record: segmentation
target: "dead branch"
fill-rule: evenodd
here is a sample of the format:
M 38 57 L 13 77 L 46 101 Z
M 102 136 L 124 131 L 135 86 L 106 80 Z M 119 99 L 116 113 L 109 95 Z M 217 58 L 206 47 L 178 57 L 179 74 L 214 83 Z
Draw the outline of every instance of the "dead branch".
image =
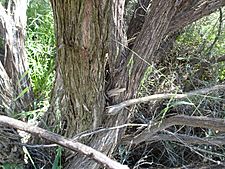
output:
M 176 125 L 184 125 L 188 126 L 195 127 L 207 128 L 212 129 L 216 131 L 221 131 L 225 132 L 225 120 L 218 118 L 210 118 L 203 116 L 194 116 L 180 115 L 176 115 L 178 116 L 174 116 L 161 121 L 154 124 L 150 124 L 149 127 L 139 134 L 135 136 L 129 136 L 124 138 L 123 141 L 126 142 L 131 141 L 135 144 L 138 144 L 145 141 L 151 140 L 157 132 L 161 131 L 171 126 Z
M 157 94 L 144 97 L 133 99 L 127 100 L 115 105 L 109 106 L 108 109 L 108 113 L 111 115 L 113 115 L 117 113 L 124 108 L 129 106 L 141 103 L 152 101 L 154 100 L 169 99 L 171 98 L 178 99 L 186 98 L 198 95 L 206 94 L 213 91 L 218 90 L 225 89 L 225 85 L 218 85 L 208 88 L 200 89 L 192 91 L 187 93 L 181 94 L 170 94 L 172 93 L 164 94 Z
M 182 134 L 177 134 L 171 133 L 173 134 L 158 134 L 148 138 L 148 139 L 144 141 L 149 142 L 166 141 L 173 141 L 182 143 L 190 145 L 189 144 L 209 145 L 220 146 L 225 145 L 225 136 L 221 136 L 211 137 L 200 138 L 196 136 L 190 136 Z M 128 142 L 122 142 L 129 145 L 130 141 Z M 131 143 L 135 144 L 137 143 L 133 142 Z
M 94 149 L 83 144 L 78 142 L 74 142 L 59 135 L 49 131 L 43 129 L 15 119 L 6 116 L 0 115 L 0 124 L 2 124 L 11 127 L 21 130 L 25 131 L 38 136 L 62 146 L 73 151 L 76 151 L 85 155 L 99 163 L 104 166 L 105 166 L 110 169 L 128 169 L 128 167 L 117 162 L 109 158 L 104 154 L 100 152 L 99 152 Z

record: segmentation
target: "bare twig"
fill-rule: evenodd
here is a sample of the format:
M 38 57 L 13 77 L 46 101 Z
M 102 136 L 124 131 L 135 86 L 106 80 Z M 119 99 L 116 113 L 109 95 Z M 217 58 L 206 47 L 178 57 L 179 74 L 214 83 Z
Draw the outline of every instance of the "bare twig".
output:
M 105 155 L 103 153 L 99 152 L 94 149 L 83 144 L 78 142 L 74 142 L 59 135 L 54 133 L 35 126 L 29 124 L 12 118 L 5 116 L 0 115 L 0 124 L 6 125 L 17 129 L 25 131 L 38 136 L 62 146 L 69 149 L 73 151 L 76 151 L 85 155 L 106 167 L 110 169 L 128 169 L 128 167 L 117 162 L 109 158 Z
M 91 135 L 96 134 L 102 132 L 107 132 L 112 130 L 123 129 L 121 128 L 132 127 L 130 126 L 135 127 L 146 127 L 149 125 L 147 124 L 123 124 L 123 125 L 111 127 L 109 128 L 100 128 L 93 131 L 94 130 L 90 131 L 87 131 L 80 133 L 73 137 L 73 140 L 78 140 L 82 138 L 87 137 Z
M 149 127 L 139 134 L 135 136 L 129 136 L 124 138 L 123 140 L 126 142 L 131 141 L 135 144 L 138 144 L 147 140 L 151 140 L 153 136 L 154 135 L 158 132 L 163 130 L 171 126 L 176 125 L 185 125 L 193 127 L 209 128 L 217 131 L 221 131 L 225 132 L 225 120 L 218 118 L 210 118 L 202 116 L 193 116 L 181 115 L 177 115 L 161 121 L 162 122 L 159 122 L 149 126 Z
M 43 145 L 44 144 L 38 145 L 33 145 L 21 143 L 16 143 L 19 145 L 31 148 L 48 148 L 57 147 L 58 145 L 57 144 L 53 144 Z
M 196 90 L 187 93 L 181 94 L 170 94 L 172 93 L 164 94 L 157 94 L 144 97 L 133 99 L 127 100 L 115 105 L 109 106 L 108 109 L 108 114 L 113 115 L 117 113 L 124 108 L 135 104 L 147 102 L 155 100 L 168 99 L 172 98 L 176 99 L 180 99 L 194 96 L 208 93 L 216 90 L 225 89 L 225 85 L 215 85 L 217 86 L 213 86 L 213 87 Z

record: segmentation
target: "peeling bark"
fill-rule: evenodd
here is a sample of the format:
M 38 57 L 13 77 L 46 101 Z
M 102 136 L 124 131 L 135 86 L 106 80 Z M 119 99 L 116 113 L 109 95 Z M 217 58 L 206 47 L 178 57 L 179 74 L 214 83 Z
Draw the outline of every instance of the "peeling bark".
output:
M 26 15 L 27 1 L 13 0 L 6 3 L 6 10 L 0 3 L 0 35 L 1 39 L 0 48 L 0 112 L 1 115 L 13 116 L 22 111 L 25 111 L 29 109 L 30 105 L 33 101 L 33 96 L 28 75 L 28 65 L 25 50 L 25 43 Z M 23 154 L 22 147 L 15 144 L 20 142 L 20 137 L 15 129 L 10 128 L 0 125 L 0 164 L 7 163 L 23 163 Z
M 22 1 L 17 0 L 13 1 L 9 1 L 7 5 L 7 11 L 0 3 L 0 17 L 1 19 L 0 23 L 2 28 L 1 31 L 1 35 L 3 39 L 4 51 L 4 55 L 1 56 L 1 60 L 5 70 L 7 74 L 11 81 L 12 89 L 13 93 L 13 100 L 14 100 L 10 106 L 13 112 L 19 112 L 23 110 L 28 110 L 29 107 L 33 100 L 33 95 L 28 74 L 28 68 L 27 57 L 25 51 L 26 17 L 27 1 Z M 24 95 L 19 95 L 25 91 Z

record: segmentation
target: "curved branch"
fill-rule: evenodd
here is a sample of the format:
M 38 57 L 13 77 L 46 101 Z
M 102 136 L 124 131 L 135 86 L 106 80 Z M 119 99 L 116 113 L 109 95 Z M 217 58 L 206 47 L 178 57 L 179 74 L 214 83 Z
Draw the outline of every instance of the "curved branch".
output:
M 187 144 L 198 144 L 211 145 L 220 146 L 225 145 L 225 137 L 223 136 L 211 137 L 213 138 L 208 137 L 202 138 L 195 136 L 190 136 L 182 134 L 159 134 L 152 136 L 145 140 L 145 142 L 149 142 L 164 141 L 173 141 L 182 143 Z M 127 140 L 125 143 L 125 141 L 122 143 L 128 144 L 131 142 Z M 136 142 L 132 142 L 133 144 L 137 144 Z M 134 141 L 133 139 L 132 141 Z
M 221 131 L 225 132 L 225 121 L 224 119 L 216 118 L 210 118 L 202 116 L 193 116 L 181 115 L 177 115 L 161 121 L 161 122 L 156 123 L 151 125 L 139 134 L 133 137 L 134 136 L 129 136 L 124 138 L 124 142 L 131 141 L 136 144 L 146 141 L 152 138 L 154 134 L 165 129 L 174 125 L 184 125 L 194 127 L 209 128 L 214 130 Z
M 108 109 L 108 113 L 111 115 L 113 115 L 117 113 L 122 109 L 129 106 L 137 104 L 151 101 L 155 100 L 168 99 L 172 98 L 176 99 L 180 99 L 194 96 L 199 95 L 205 94 L 216 90 L 225 89 L 225 85 L 215 85 L 217 86 L 213 86 L 213 87 L 196 90 L 187 93 L 181 94 L 170 94 L 172 93 L 166 94 L 157 94 L 144 97 L 133 99 L 127 100 L 115 105 L 109 106 Z
M 169 25 L 167 33 L 170 33 L 175 32 L 186 26 L 191 23 L 197 20 L 214 12 L 221 7 L 225 6 L 225 1 L 221 0 L 209 0 L 208 2 L 205 0 L 196 1 L 190 0 L 192 1 L 184 1 L 178 6 L 179 10 L 176 14 L 172 19 L 170 24 Z M 129 25 L 127 35 L 128 33 L 128 38 L 132 38 L 132 43 L 136 38 L 137 34 L 139 34 L 145 20 L 145 16 L 141 18 L 137 16 L 138 17 L 133 17 Z M 148 5 L 149 1 L 144 1 L 146 6 Z
M 73 151 L 76 151 L 85 155 L 106 167 L 110 169 L 129 169 L 128 167 L 117 162 L 113 160 L 112 160 L 102 153 L 97 151 L 94 149 L 83 144 L 78 142 L 74 142 L 71 140 L 69 140 L 59 135 L 49 131 L 43 129 L 26 123 L 9 117 L 0 115 L 0 124 L 6 125 L 17 129 L 25 131 L 38 136 L 62 146 Z
M 192 23 L 197 20 L 214 12 L 221 7 L 222 7 L 225 5 L 225 1 L 223 0 L 203 0 L 195 1 L 191 0 L 193 1 L 183 1 L 179 7 L 178 8 L 180 9 L 173 18 L 171 22 L 167 31 L 167 33 L 170 33 L 178 30 Z

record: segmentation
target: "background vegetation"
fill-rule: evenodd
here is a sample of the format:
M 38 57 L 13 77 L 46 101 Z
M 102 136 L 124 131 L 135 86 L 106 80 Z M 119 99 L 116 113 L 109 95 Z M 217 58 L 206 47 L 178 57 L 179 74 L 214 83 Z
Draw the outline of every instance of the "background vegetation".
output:
M 33 103 L 34 111 L 22 113 L 27 117 L 29 116 L 29 118 L 35 120 L 42 115 L 47 109 L 49 105 L 49 101 L 51 93 L 52 86 L 54 81 L 55 55 L 55 43 L 54 30 L 53 17 L 50 4 L 48 0 L 31 0 L 27 12 L 28 21 L 27 19 L 27 32 L 26 47 L 28 58 L 30 70 L 30 74 L 32 81 L 32 86 L 35 98 L 35 102 Z

